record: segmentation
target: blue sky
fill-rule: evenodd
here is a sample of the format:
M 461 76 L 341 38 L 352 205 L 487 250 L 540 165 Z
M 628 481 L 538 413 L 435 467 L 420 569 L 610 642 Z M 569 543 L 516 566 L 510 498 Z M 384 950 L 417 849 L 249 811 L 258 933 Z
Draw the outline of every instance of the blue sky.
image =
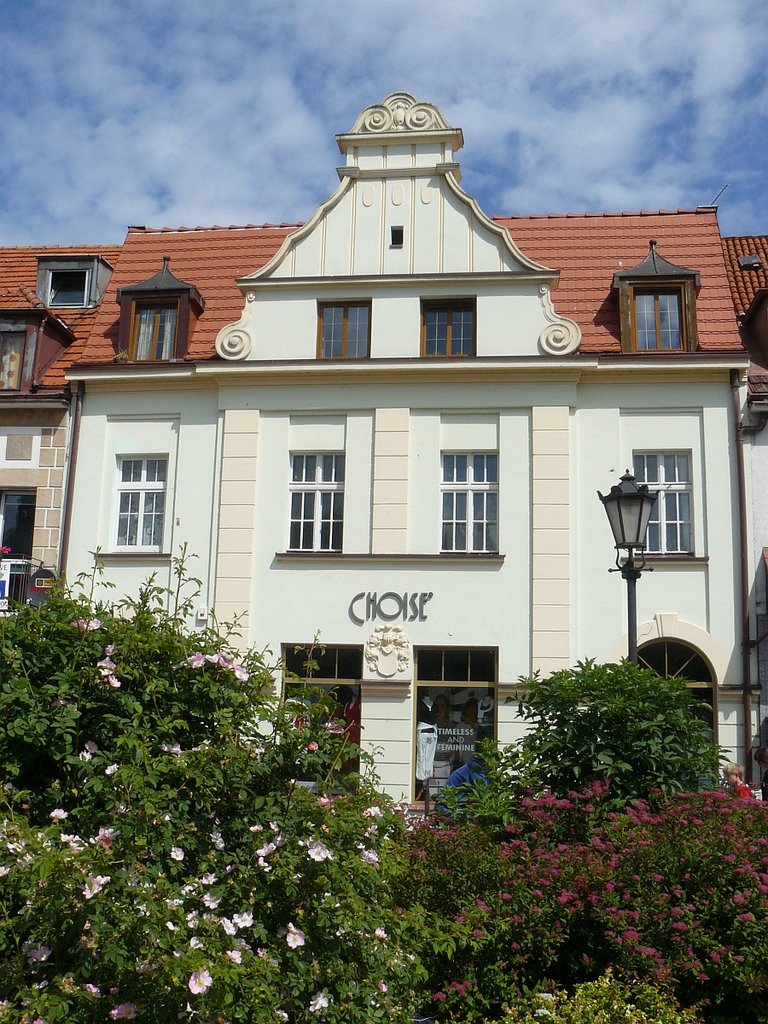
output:
M 768 61 L 768 21 L 753 0 L 642 0 L 634 5 L 605 0 L 439 0 L 228 0 L 69 0 L 0 1 L 4 64 L 0 135 L 0 246 L 121 242 L 127 225 L 178 226 L 306 220 L 337 185 L 335 167 L 342 162 L 333 136 L 350 129 L 360 110 L 399 90 L 439 106 L 450 123 L 463 129 L 462 183 L 489 215 L 691 207 L 709 204 L 724 185 L 719 214 L 723 234 L 768 234 Z

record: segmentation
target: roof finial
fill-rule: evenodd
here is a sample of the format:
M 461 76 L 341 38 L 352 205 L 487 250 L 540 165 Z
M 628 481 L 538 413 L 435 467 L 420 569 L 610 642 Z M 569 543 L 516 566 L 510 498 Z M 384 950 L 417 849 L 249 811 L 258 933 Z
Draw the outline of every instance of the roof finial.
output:
M 163 259 L 163 264 L 162 273 L 168 273 L 169 271 L 170 259 L 172 258 L 168 255 L 164 255 L 162 259 Z

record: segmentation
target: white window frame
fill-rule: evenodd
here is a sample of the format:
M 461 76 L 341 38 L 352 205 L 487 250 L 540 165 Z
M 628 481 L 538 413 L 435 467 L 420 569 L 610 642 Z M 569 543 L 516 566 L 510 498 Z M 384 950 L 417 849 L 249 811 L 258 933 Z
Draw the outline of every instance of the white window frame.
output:
M 344 496 L 345 482 L 345 454 L 341 452 L 296 452 L 290 454 L 289 515 L 288 551 L 330 551 L 341 552 L 343 548 Z
M 88 306 L 89 302 L 91 279 L 91 270 L 80 267 L 55 266 L 51 267 L 47 270 L 47 305 L 51 308 L 84 308 Z M 83 274 L 84 278 L 83 293 L 82 301 L 78 302 L 60 302 L 54 301 L 53 288 L 53 275 L 62 273 Z
M 40 457 L 42 434 L 42 428 L 38 427 L 27 428 L 4 427 L 0 429 L 0 467 L 19 469 L 38 469 L 40 465 Z M 27 435 L 32 437 L 32 450 L 30 459 L 21 460 L 9 459 L 7 453 L 8 439 L 10 435 Z
M 168 454 L 146 455 L 126 455 L 118 455 L 115 517 L 114 550 L 124 552 L 146 552 L 158 553 L 164 551 L 168 519 L 168 480 L 169 458 Z M 159 529 L 152 529 L 153 542 L 148 544 L 141 543 L 148 517 L 160 518 Z M 134 539 L 131 543 L 127 526 L 125 538 L 121 540 L 121 529 L 124 517 L 134 518 L 136 522 Z M 141 464 L 139 479 L 124 480 L 124 468 L 128 463 Z M 158 473 L 153 464 L 164 464 L 164 478 L 160 480 L 151 478 Z M 136 500 L 131 502 L 133 508 L 125 509 L 124 496 L 137 495 Z M 156 495 L 162 495 L 162 510 L 158 513 L 154 507 Z
M 653 507 L 648 529 L 646 550 L 647 554 L 670 555 L 690 555 L 694 553 L 693 476 L 693 459 L 691 450 L 637 450 L 633 452 L 633 473 L 638 483 L 647 483 L 651 491 L 658 491 L 659 495 Z M 657 460 L 657 472 L 649 474 L 647 460 L 653 458 Z M 687 460 L 687 475 L 684 470 L 683 460 Z M 658 542 L 654 539 L 657 530 Z
M 498 553 L 498 490 L 498 451 L 442 451 L 441 456 L 441 527 L 440 550 L 445 553 Z M 494 515 L 489 513 L 489 506 L 493 506 Z

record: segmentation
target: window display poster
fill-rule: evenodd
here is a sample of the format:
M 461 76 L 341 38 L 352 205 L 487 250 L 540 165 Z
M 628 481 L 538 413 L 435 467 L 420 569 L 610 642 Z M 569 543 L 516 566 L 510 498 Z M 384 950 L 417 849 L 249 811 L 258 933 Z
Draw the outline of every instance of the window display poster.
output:
M 456 768 L 469 761 L 477 749 L 479 740 L 493 737 L 495 733 L 495 702 L 492 688 L 465 687 L 443 688 L 420 686 L 417 692 L 417 709 L 415 775 L 415 800 L 423 799 L 428 788 L 430 796 L 434 796 Z

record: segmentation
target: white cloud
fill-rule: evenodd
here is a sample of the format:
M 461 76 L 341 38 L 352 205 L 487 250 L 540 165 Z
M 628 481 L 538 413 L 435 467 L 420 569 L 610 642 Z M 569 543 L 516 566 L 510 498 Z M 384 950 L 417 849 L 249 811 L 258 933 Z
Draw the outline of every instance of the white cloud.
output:
M 748 0 L 700 0 L 693 6 L 677 0 L 648 0 L 631 8 L 608 0 L 549 0 L 480 0 L 470 9 L 463 0 L 392 0 L 386 5 L 367 5 L 355 0 L 231 0 L 185 0 L 185 4 L 159 5 L 152 0 L 105 0 L 90 6 L 33 0 L 23 10 L 7 4 L 0 14 L 5 44 L 4 115 L 0 123 L 0 244 L 119 241 L 127 224 L 169 225 L 306 220 L 337 185 L 334 168 L 340 161 L 333 135 L 350 129 L 360 109 L 402 89 L 440 106 L 450 122 L 464 129 L 463 183 L 490 214 L 690 206 L 709 202 L 727 180 L 720 217 L 724 232 L 768 232 L 768 182 L 761 142 L 766 130 L 766 84 L 762 61 L 768 39 L 768 28 Z

